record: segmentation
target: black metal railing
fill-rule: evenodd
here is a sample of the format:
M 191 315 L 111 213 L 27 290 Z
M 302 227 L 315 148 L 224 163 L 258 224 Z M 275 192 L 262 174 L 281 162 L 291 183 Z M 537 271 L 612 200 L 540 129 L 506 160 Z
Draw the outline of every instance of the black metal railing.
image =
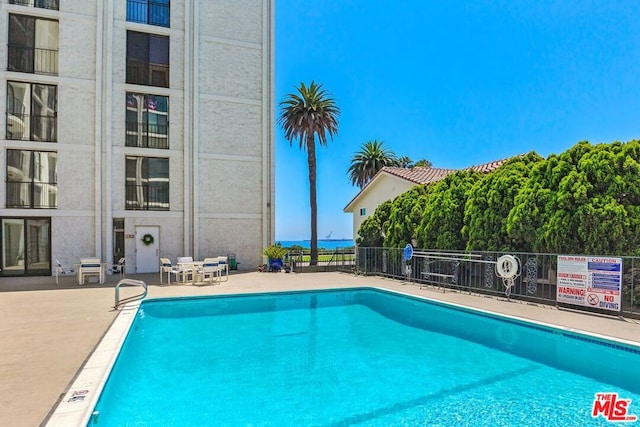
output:
M 170 27 L 170 6 L 169 2 L 163 2 L 140 0 L 127 0 L 127 21 L 165 27 Z
M 29 73 L 58 75 L 58 50 L 46 49 L 12 45 L 8 45 L 8 71 L 12 71 Z
M 482 294 L 486 294 L 504 297 L 507 284 L 495 274 L 495 262 L 499 257 L 506 254 L 501 252 L 414 250 L 417 254 L 408 262 L 404 261 L 402 248 L 384 248 L 358 247 L 356 253 L 355 274 L 375 275 L 400 279 L 417 284 L 434 286 Z M 517 258 L 519 266 L 519 273 L 510 289 L 509 298 L 552 305 L 562 304 L 557 302 L 557 272 L 558 254 L 524 253 L 509 253 Z M 622 261 L 621 271 L 622 288 L 619 314 L 632 317 L 640 317 L 640 257 L 620 257 Z M 572 306 L 572 308 L 588 311 L 598 311 L 596 307 Z
M 141 184 L 143 185 L 131 184 L 126 184 L 125 207 L 128 210 L 169 210 L 169 182 L 157 182 L 159 183 Z
M 31 181 L 25 182 L 6 181 L 6 208 L 57 208 L 57 182 L 33 182 Z
M 169 65 L 151 63 L 128 58 L 127 60 L 126 83 L 162 87 L 169 87 Z
M 9 0 L 9 4 L 13 4 L 17 5 L 28 6 L 53 10 L 59 10 L 59 0 Z
M 292 250 L 288 252 L 284 260 L 287 265 L 288 263 L 295 272 L 328 271 L 353 271 L 355 268 L 356 255 L 355 257 L 355 248 L 339 248 L 331 250 L 319 249 L 318 254 L 317 265 L 311 265 L 310 249 L 298 250 Z
M 12 113 L 14 114 L 24 114 L 26 110 L 26 108 L 23 102 L 19 99 L 12 95 L 11 86 L 9 86 L 10 90 L 9 93 L 10 95 L 8 99 L 7 105 L 8 111 L 14 112 Z
M 149 123 L 126 121 L 126 132 L 125 145 L 131 147 L 139 147 L 163 149 L 169 149 L 168 124 L 164 125 Z
M 57 141 L 57 116 L 31 115 L 8 112 L 6 124 L 6 138 L 10 140 L 25 140 L 49 142 L 53 142 Z

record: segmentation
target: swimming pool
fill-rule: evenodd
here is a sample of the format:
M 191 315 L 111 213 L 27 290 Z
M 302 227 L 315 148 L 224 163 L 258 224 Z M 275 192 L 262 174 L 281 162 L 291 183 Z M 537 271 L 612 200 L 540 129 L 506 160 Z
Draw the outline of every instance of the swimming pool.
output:
M 595 393 L 616 393 L 622 399 L 632 399 L 628 413 L 640 415 L 640 348 L 546 327 L 376 289 L 360 289 L 150 300 L 142 302 L 88 426 L 151 425 L 362 425 L 373 426 L 404 425 L 606 425 L 605 418 L 591 418 Z

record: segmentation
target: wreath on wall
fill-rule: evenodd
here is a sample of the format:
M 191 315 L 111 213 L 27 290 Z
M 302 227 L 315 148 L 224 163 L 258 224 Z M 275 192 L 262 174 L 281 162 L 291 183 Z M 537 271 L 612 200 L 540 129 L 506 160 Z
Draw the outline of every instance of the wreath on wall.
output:
M 153 235 L 149 234 L 144 234 L 141 240 L 145 246 L 148 246 L 153 244 L 154 243 L 154 239 Z

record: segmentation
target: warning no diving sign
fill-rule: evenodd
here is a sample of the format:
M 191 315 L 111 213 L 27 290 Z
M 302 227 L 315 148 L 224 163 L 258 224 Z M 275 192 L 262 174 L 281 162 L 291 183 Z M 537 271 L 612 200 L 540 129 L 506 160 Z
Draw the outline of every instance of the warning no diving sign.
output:
M 557 280 L 557 301 L 559 302 L 614 311 L 619 311 L 621 302 L 622 272 L 622 258 L 574 256 L 560 255 L 558 259 Z

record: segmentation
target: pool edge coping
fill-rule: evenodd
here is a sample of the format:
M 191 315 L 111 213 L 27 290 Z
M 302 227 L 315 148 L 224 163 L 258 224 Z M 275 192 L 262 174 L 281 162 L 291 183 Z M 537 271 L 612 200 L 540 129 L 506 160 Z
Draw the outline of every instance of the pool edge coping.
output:
M 118 356 L 135 318 L 141 301 L 136 301 L 124 305 L 95 348 L 88 356 L 84 364 L 79 369 L 71 384 L 43 424 L 48 427 L 86 426 L 91 418 L 95 407 Z
M 71 384 L 42 425 L 49 427 L 66 427 L 70 425 L 85 426 L 89 423 L 95 407 L 132 325 L 140 306 L 146 301 L 151 302 L 173 300 L 243 297 L 318 292 L 331 292 L 373 290 L 391 294 L 415 300 L 422 300 L 436 305 L 499 319 L 506 319 L 521 324 L 531 324 L 550 330 L 556 329 L 574 335 L 581 335 L 605 342 L 627 346 L 640 352 L 640 341 L 634 341 L 569 327 L 554 324 L 518 316 L 470 306 L 448 301 L 442 301 L 427 296 L 417 295 L 381 286 L 367 286 L 357 287 L 349 286 L 341 288 L 332 288 L 246 293 L 236 293 L 216 295 L 157 297 L 129 303 L 124 305 L 95 348 L 88 356 L 84 364 L 79 369 Z

